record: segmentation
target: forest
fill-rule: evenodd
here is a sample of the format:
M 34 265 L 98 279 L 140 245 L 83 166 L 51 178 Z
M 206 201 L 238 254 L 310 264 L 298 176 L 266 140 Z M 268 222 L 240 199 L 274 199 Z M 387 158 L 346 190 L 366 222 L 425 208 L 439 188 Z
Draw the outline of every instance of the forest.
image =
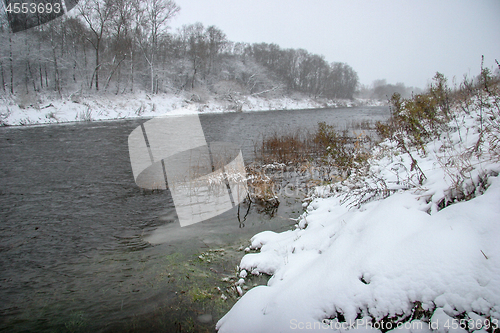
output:
M 330 63 L 322 56 L 310 53 L 303 49 L 284 49 L 275 44 L 259 43 L 253 44 L 230 41 L 222 30 L 214 26 L 205 27 L 202 23 L 188 24 L 173 32 L 169 25 L 172 18 L 180 13 L 180 7 L 172 0 L 80 0 L 73 10 L 49 22 L 14 34 L 8 24 L 10 17 L 0 17 L 0 74 L 1 94 L 43 94 L 63 97 L 77 92 L 88 94 L 121 94 L 145 91 L 151 94 L 170 93 L 203 89 L 211 94 L 229 96 L 233 94 L 265 96 L 271 94 L 290 95 L 294 93 L 301 93 L 313 98 L 352 99 L 358 88 L 358 75 L 348 64 L 339 62 Z

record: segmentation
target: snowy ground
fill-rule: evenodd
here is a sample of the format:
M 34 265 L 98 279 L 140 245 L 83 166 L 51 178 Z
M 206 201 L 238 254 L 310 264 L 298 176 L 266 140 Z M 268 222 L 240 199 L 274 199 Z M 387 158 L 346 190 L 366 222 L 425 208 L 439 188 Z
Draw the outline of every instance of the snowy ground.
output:
M 406 332 L 490 332 L 500 326 L 500 185 L 498 156 L 489 150 L 487 133 L 479 144 L 479 111 L 468 114 L 460 113 L 452 124 L 454 128 L 426 146 L 426 154 L 412 153 L 426 177 L 420 186 L 417 171 L 412 169 L 410 157 L 387 140 L 376 148 L 367 173 L 337 185 L 317 188 L 317 194 L 301 217 L 295 230 L 279 233 L 267 231 L 253 236 L 248 254 L 241 259 L 239 285 L 243 285 L 251 274 L 267 273 L 272 276 L 267 285 L 251 288 L 217 324 L 218 332 L 286 332 L 299 330 L 316 331 L 389 331 L 393 329 Z
M 202 112 L 219 112 L 250 111 L 296 109 L 307 109 L 331 107 L 349 107 L 363 105 L 382 105 L 383 102 L 359 99 L 355 101 L 345 100 L 332 101 L 328 100 L 315 100 L 311 98 L 302 98 L 294 99 L 287 97 L 270 99 L 250 96 L 240 96 L 236 99 L 229 100 L 220 98 L 206 97 L 201 99 L 195 94 L 188 94 L 180 95 L 168 94 L 150 95 L 143 93 L 115 95 L 110 94 L 106 95 L 87 96 L 73 95 L 63 98 L 36 97 L 32 95 L 23 95 L 12 97 L 0 96 L 0 125 L 22 125 L 102 120 L 132 118 L 137 117 L 152 117 L 161 115 L 177 109 L 187 107 Z

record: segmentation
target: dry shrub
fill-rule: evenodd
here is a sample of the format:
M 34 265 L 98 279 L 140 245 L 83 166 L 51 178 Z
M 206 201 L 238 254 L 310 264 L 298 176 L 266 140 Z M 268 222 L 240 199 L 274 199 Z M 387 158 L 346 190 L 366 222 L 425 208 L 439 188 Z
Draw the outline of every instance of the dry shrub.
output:
M 362 133 L 353 137 L 348 134 L 348 130 L 345 130 L 341 133 L 336 130 L 334 126 L 322 122 L 318 124 L 318 128 L 314 139 L 318 146 L 322 148 L 327 162 L 331 164 L 346 176 L 349 176 L 352 170 L 360 167 L 365 163 L 366 163 L 370 155 L 371 141 L 372 141 L 370 137 Z
M 450 119 L 450 90 L 447 85 L 447 80 L 442 74 L 437 73 L 434 78 L 434 82 L 427 93 L 419 94 L 407 99 L 402 98 L 397 92 L 390 98 L 391 112 L 391 117 L 386 124 L 377 121 L 376 127 L 378 135 L 384 138 L 388 138 L 395 139 L 399 145 L 406 148 L 416 147 L 422 149 L 424 144 L 441 132 Z

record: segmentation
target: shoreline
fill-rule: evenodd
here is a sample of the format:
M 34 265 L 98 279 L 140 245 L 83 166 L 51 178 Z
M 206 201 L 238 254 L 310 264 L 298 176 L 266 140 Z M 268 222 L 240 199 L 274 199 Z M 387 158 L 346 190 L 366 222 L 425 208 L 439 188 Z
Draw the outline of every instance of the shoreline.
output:
M 307 97 L 294 98 L 290 97 L 270 98 L 243 96 L 236 100 L 228 100 L 215 96 L 203 101 L 196 101 L 183 95 L 163 94 L 151 96 L 143 93 L 120 95 L 77 96 L 73 95 L 61 98 L 49 98 L 45 96 L 22 95 L 3 98 L 0 107 L 0 127 L 20 127 L 36 125 L 67 124 L 82 122 L 151 118 L 167 114 L 177 109 L 186 108 L 201 114 L 216 113 L 257 112 L 287 110 L 307 110 L 335 108 L 348 108 L 364 106 L 385 106 L 385 102 L 374 100 L 359 99 L 351 100 L 337 100 L 315 99 Z

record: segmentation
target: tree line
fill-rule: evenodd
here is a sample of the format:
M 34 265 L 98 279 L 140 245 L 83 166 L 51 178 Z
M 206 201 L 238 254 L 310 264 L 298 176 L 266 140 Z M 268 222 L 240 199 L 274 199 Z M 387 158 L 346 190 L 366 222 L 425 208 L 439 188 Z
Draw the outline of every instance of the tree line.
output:
M 361 85 L 358 87 L 357 96 L 362 98 L 375 99 L 385 101 L 389 100 L 395 93 L 399 94 L 402 98 L 410 98 L 414 95 L 419 94 L 423 92 L 421 88 L 411 86 L 407 87 L 404 83 L 400 82 L 393 84 L 388 83 L 385 79 L 376 80 L 370 85 L 372 86 Z
M 251 44 L 230 42 L 223 31 L 214 26 L 205 27 L 200 23 L 185 26 L 172 33 L 168 23 L 181 10 L 173 0 L 81 0 L 69 14 L 34 28 L 18 33 L 12 33 L 4 20 L 0 26 L 0 76 L 1 92 L 13 94 L 37 92 L 54 93 L 61 95 L 76 92 L 105 92 L 119 94 L 143 90 L 152 94 L 204 89 L 212 93 L 231 96 L 235 94 L 256 95 L 277 92 L 285 94 L 300 92 L 313 97 L 340 98 L 352 98 L 358 85 L 358 76 L 350 66 L 344 63 L 329 63 L 321 56 L 310 53 L 302 49 L 283 49 L 275 44 Z

